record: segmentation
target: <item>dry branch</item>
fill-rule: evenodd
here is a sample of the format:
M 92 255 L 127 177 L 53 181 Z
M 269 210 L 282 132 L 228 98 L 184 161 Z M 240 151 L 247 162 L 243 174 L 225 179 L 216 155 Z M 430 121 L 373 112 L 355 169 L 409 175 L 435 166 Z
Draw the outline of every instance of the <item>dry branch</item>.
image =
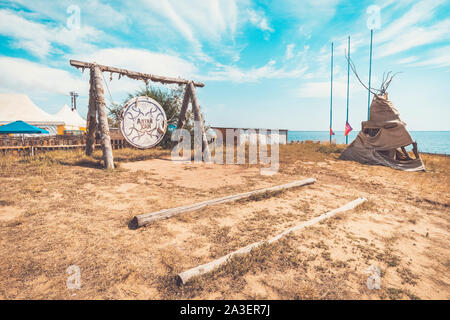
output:
M 132 219 L 129 225 L 130 229 L 135 229 L 155 221 L 168 218 L 186 212 L 194 211 L 208 206 L 235 201 L 259 194 L 287 189 L 312 184 L 316 181 L 314 178 L 309 178 L 304 180 L 296 181 L 287 184 L 261 189 L 239 194 L 232 195 L 220 198 L 213 199 L 198 203 L 169 209 L 164 209 L 156 212 L 138 215 Z
M 213 261 L 193 268 L 178 274 L 178 282 L 184 284 L 192 278 L 212 271 L 217 268 L 221 265 L 227 263 L 229 259 L 236 255 L 241 254 L 245 254 L 249 253 L 253 249 L 260 246 L 265 243 L 272 243 L 278 240 L 284 236 L 292 232 L 303 229 L 316 223 L 323 220 L 333 216 L 338 213 L 350 210 L 361 204 L 367 200 L 364 198 L 359 198 L 352 201 L 341 207 L 328 212 L 310 220 L 293 227 L 286 230 L 282 233 L 273 237 L 267 241 L 260 241 L 249 245 Z

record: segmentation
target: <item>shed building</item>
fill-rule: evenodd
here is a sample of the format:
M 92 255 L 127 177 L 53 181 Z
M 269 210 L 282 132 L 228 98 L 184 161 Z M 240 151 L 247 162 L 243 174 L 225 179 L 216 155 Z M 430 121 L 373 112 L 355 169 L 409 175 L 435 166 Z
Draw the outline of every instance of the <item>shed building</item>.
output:
M 288 129 L 274 129 L 252 128 L 242 128 L 220 127 L 210 127 L 216 134 L 220 133 L 223 138 L 223 143 L 226 144 L 227 138 L 227 130 L 229 136 L 234 136 L 234 144 L 239 145 L 245 143 L 254 144 L 258 141 L 263 144 L 269 144 L 277 142 L 280 144 L 287 144 Z

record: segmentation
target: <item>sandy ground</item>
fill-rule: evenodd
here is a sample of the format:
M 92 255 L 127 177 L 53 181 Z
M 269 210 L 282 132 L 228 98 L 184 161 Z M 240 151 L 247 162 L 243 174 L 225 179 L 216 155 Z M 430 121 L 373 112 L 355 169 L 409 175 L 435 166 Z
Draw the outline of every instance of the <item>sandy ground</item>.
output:
M 0 199 L 0 299 L 174 299 L 185 298 L 204 299 L 450 299 L 450 286 L 449 214 L 450 210 L 449 179 L 450 157 L 424 156 L 429 172 L 410 173 L 337 160 L 337 154 L 324 154 L 299 145 L 282 147 L 280 172 L 272 176 L 262 176 L 258 167 L 245 165 L 185 164 L 162 158 L 135 162 L 124 162 L 113 172 L 80 164 L 49 164 L 43 165 L 24 163 L 3 164 L 0 168 L 0 181 L 2 188 Z M 365 197 L 369 200 L 365 205 L 288 236 L 276 244 L 264 246 L 245 257 L 238 257 L 218 270 L 179 287 L 176 283 L 176 273 L 210 261 L 256 241 L 267 239 L 290 227 L 345 204 L 358 197 Z M 303 179 L 310 177 L 317 178 L 317 183 L 261 199 L 220 205 L 185 214 L 135 230 L 128 229 L 127 224 L 135 215 Z M 69 265 L 79 266 L 81 273 L 81 289 L 69 290 L 66 285 Z M 367 280 L 378 267 L 381 273 L 379 289 L 368 290 Z

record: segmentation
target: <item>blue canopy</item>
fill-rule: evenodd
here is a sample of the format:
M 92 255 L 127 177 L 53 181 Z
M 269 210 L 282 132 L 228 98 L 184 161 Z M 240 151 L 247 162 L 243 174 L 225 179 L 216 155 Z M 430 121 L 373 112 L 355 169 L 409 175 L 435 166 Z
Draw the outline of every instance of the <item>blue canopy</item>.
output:
M 0 126 L 0 134 L 46 134 L 50 133 L 48 131 L 19 120 L 2 126 Z

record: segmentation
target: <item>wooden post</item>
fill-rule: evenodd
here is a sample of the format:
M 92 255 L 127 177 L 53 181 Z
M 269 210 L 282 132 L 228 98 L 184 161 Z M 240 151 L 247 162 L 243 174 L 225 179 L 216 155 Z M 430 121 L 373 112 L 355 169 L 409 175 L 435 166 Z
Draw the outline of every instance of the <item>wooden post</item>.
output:
M 95 102 L 98 114 L 99 124 L 100 124 L 101 142 L 103 154 L 104 165 L 106 169 L 114 169 L 113 157 L 111 143 L 106 107 L 104 99 L 104 94 L 102 82 L 102 77 L 100 68 L 96 65 L 93 66 L 94 72 Z
M 209 206 L 231 202 L 266 193 L 271 193 L 292 188 L 295 188 L 312 184 L 317 181 L 313 178 L 309 178 L 302 180 L 296 181 L 289 183 L 272 187 L 265 188 L 248 192 L 237 194 L 209 200 L 193 204 L 169 209 L 165 209 L 155 212 L 135 216 L 129 224 L 130 229 L 136 229 L 149 223 L 163 219 L 167 219 L 174 216 L 182 213 L 194 211 Z
M 177 125 L 177 129 L 181 129 L 184 125 L 186 120 L 186 115 L 188 107 L 190 100 L 190 95 L 188 87 L 186 85 L 181 109 Z
M 95 136 L 97 128 L 97 109 L 95 101 L 95 91 L 94 78 L 95 74 L 94 72 L 94 68 L 90 68 L 90 84 L 89 101 L 87 119 L 86 145 L 85 153 L 89 156 L 93 153 L 95 146 Z
M 201 114 L 200 109 L 197 98 L 195 92 L 195 87 L 193 82 L 189 82 L 188 86 L 190 93 L 192 101 L 192 107 L 194 115 L 194 120 L 199 122 L 201 126 L 202 136 L 202 149 L 203 155 L 209 155 L 209 148 L 206 136 L 206 134 L 203 121 Z M 206 161 L 210 161 L 209 157 L 208 159 L 203 159 Z
M 415 140 L 413 143 L 413 152 L 416 158 L 416 159 L 420 159 L 420 156 L 418 152 L 417 143 Z
M 317 223 L 325 219 L 332 217 L 338 213 L 351 210 L 368 200 L 364 198 L 359 198 L 352 201 L 341 207 L 328 212 L 312 219 L 290 228 L 266 241 L 263 240 L 258 242 L 253 243 L 243 248 L 237 250 L 210 262 L 193 268 L 178 274 L 178 284 L 184 284 L 192 278 L 212 271 L 216 269 L 220 266 L 228 262 L 233 256 L 238 255 L 248 254 L 254 249 L 266 243 L 270 244 L 275 242 L 286 235 L 293 232 L 300 230 Z

